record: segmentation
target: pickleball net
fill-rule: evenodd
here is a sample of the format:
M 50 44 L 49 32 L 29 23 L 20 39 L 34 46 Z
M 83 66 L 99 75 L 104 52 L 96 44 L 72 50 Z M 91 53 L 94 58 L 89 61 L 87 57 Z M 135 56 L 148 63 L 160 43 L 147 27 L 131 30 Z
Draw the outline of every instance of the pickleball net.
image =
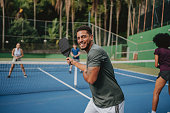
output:
M 89 88 L 89 84 L 85 81 L 83 77 L 83 73 L 78 69 L 74 67 L 72 68 L 72 72 L 70 75 L 69 70 L 69 65 L 65 62 L 46 62 L 24 61 L 16 62 L 4 61 L 0 61 L 0 95 L 11 95 L 20 94 L 39 93 L 44 92 L 59 91 L 63 91 L 72 90 L 70 87 L 78 89 L 85 89 Z M 137 75 L 137 77 L 142 78 L 140 75 L 142 70 L 145 74 L 148 71 L 152 72 L 156 70 L 154 67 L 154 60 L 140 60 L 138 61 L 112 61 L 116 79 L 117 79 L 120 86 L 122 85 L 126 85 L 141 84 L 151 82 L 147 80 L 144 80 L 133 77 Z M 12 73 L 10 78 L 7 78 L 10 68 L 12 64 L 15 64 L 15 66 Z M 28 77 L 24 79 L 24 75 L 21 69 L 20 64 L 24 64 L 25 71 Z M 129 79 L 125 78 L 125 77 L 129 76 L 130 75 Z M 135 72 L 141 72 L 137 74 Z M 85 65 L 85 62 L 81 62 L 84 63 Z
M 1 61 L 0 64 L 0 86 L 1 84 L 0 91 L 0 95 L 22 94 L 33 93 L 45 92 L 52 91 L 58 91 L 58 90 L 62 91 L 66 90 L 70 90 L 70 88 L 65 84 L 67 84 L 72 87 L 76 86 L 75 85 L 74 80 L 74 69 L 73 67 L 72 72 L 70 75 L 69 70 L 69 65 L 65 62 L 31 62 L 25 61 L 15 62 L 5 61 Z M 12 64 L 15 64 L 15 66 L 13 70 L 10 78 L 7 78 L 10 68 Z M 27 78 L 24 78 L 24 75 L 20 66 L 20 64 L 23 64 L 25 71 L 27 75 Z

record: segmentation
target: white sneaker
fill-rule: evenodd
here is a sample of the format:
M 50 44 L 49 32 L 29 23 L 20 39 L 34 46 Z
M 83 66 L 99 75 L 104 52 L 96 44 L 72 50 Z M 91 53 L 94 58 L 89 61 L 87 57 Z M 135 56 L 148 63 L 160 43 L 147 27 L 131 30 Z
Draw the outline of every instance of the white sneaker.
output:
M 27 78 L 27 75 L 24 75 L 25 78 Z

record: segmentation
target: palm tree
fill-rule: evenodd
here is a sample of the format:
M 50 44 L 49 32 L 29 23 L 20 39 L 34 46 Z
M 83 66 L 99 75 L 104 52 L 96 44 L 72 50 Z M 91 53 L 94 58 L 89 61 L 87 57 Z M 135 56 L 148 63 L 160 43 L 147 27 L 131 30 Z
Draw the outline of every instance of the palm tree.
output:
M 37 0 L 34 0 L 34 29 L 36 29 L 36 10 Z
M 33 0 L 15 0 L 18 2 L 15 4 L 20 4 L 19 7 L 19 9 L 23 9 L 22 16 L 24 16 L 24 18 L 27 18 L 28 14 L 24 9 L 30 9 L 32 6 L 29 4 L 33 2 Z
M 134 32 L 134 28 L 135 18 L 135 8 L 133 8 L 133 20 L 131 20 L 131 33 L 133 36 Z
M 63 31 L 62 22 L 62 10 L 63 4 L 62 0 L 57 0 L 59 1 L 59 5 L 60 15 L 60 40 L 62 37 L 62 29 Z
M 71 7 L 72 7 L 71 10 L 72 14 L 71 12 L 72 16 L 71 15 L 72 20 L 72 34 L 73 44 L 74 42 L 74 20 L 75 16 L 74 18 L 75 14 L 75 2 L 74 4 L 75 0 L 72 0 Z
M 92 16 L 94 11 L 95 15 L 95 40 L 97 45 L 98 45 L 98 41 L 97 30 L 97 19 L 98 9 L 97 8 L 98 4 L 98 0 L 92 0 L 93 4 L 92 5 Z
M 71 12 L 72 26 L 72 36 L 73 44 L 75 40 L 74 37 L 75 33 L 74 35 L 75 29 L 74 25 L 75 13 L 76 10 L 81 10 L 85 3 L 84 0 L 72 0 L 71 3 Z
M 111 32 L 112 27 L 111 29 L 112 25 L 112 16 L 113 4 L 113 0 L 109 0 L 111 1 L 111 5 L 109 6 L 111 6 L 110 11 L 110 16 L 109 29 L 109 33 L 107 45 L 108 47 L 110 44 Z
M 99 15 L 99 36 L 98 34 L 99 38 L 98 42 L 101 47 L 101 28 L 100 30 L 101 26 L 101 12 Z
M 153 4 L 152 15 L 151 27 L 151 31 L 153 29 L 153 25 L 154 13 L 155 1 L 156 0 L 153 0 Z
M 116 30 L 116 34 L 119 34 L 119 18 L 121 7 L 121 2 L 122 1 L 118 0 L 116 2 L 116 13 L 117 11 L 116 15 L 117 25 Z M 117 53 L 116 55 L 117 51 L 118 40 L 118 36 L 116 36 L 116 47 L 115 54 L 115 58 L 117 57 Z
M 104 2 L 104 28 L 106 31 L 107 28 L 107 0 L 102 1 Z M 104 33 L 104 39 L 103 44 L 105 47 L 106 41 L 106 32 L 105 30 Z
M 65 4 L 66 14 L 67 19 L 66 30 L 66 38 L 68 38 L 68 34 L 69 24 L 69 15 L 71 3 L 70 0 L 65 0 Z
M 104 11 L 104 6 L 101 4 L 100 3 L 98 8 L 99 20 L 99 28 L 100 26 L 99 31 L 99 36 L 98 34 L 99 38 L 99 44 L 101 47 L 101 26 L 102 28 L 101 17 L 102 13 L 104 13 L 105 9 Z
M 137 33 L 139 33 L 139 30 L 140 20 L 141 8 L 141 3 L 139 3 L 139 7 L 138 18 L 138 24 L 137 29 Z
M 163 0 L 162 13 L 161 26 L 162 27 L 163 26 L 163 22 L 164 10 L 164 5 L 165 1 Z
M 138 12 L 138 20 L 137 29 L 137 33 L 139 33 L 139 29 L 140 21 L 141 12 L 141 8 L 143 1 L 144 0 L 137 0 L 136 3 L 137 6 L 139 7 Z
M 116 30 L 116 34 L 118 34 L 119 22 L 119 18 L 121 7 L 121 2 L 122 1 L 118 0 L 116 2 L 116 10 L 117 14 L 116 12 L 117 25 Z
M 130 33 L 130 23 L 131 19 L 130 21 L 131 10 L 132 0 L 125 0 L 125 1 L 128 5 L 128 14 L 127 27 L 127 37 L 129 37 Z
M 145 27 L 146 19 L 147 7 L 147 0 L 146 0 L 145 11 L 144 22 L 143 29 L 143 33 L 145 31 Z
M 0 2 L 2 9 L 3 18 L 3 22 L 2 35 L 2 49 L 4 49 L 4 42 L 5 38 L 4 40 L 5 30 L 5 13 L 4 0 L 1 0 Z
M 62 23 L 62 13 L 63 1 L 61 0 L 56 0 L 55 5 L 55 11 L 56 9 L 59 15 L 59 19 L 60 23 L 59 26 L 60 24 L 59 31 L 59 39 L 63 38 L 62 37 L 62 28 L 63 30 Z M 54 1 L 52 0 L 52 6 L 54 3 Z

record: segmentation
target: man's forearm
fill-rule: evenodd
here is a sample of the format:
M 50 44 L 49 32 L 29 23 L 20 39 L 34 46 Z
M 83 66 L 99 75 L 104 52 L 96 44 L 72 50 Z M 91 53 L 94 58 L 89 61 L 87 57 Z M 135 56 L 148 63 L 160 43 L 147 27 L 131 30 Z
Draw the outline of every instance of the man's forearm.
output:
M 70 63 L 76 66 L 76 67 L 83 71 L 86 69 L 86 65 L 80 63 L 74 60 L 72 60 L 74 61 Z

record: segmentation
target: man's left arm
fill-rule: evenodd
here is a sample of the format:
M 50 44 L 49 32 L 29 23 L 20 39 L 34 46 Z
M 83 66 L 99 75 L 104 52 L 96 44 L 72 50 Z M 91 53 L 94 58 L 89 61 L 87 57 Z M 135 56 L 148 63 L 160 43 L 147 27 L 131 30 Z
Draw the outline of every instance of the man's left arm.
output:
M 93 83 L 97 80 L 99 71 L 100 69 L 100 67 L 88 67 L 88 69 L 83 72 L 83 76 L 86 82 L 88 82 L 90 84 L 95 84 Z

